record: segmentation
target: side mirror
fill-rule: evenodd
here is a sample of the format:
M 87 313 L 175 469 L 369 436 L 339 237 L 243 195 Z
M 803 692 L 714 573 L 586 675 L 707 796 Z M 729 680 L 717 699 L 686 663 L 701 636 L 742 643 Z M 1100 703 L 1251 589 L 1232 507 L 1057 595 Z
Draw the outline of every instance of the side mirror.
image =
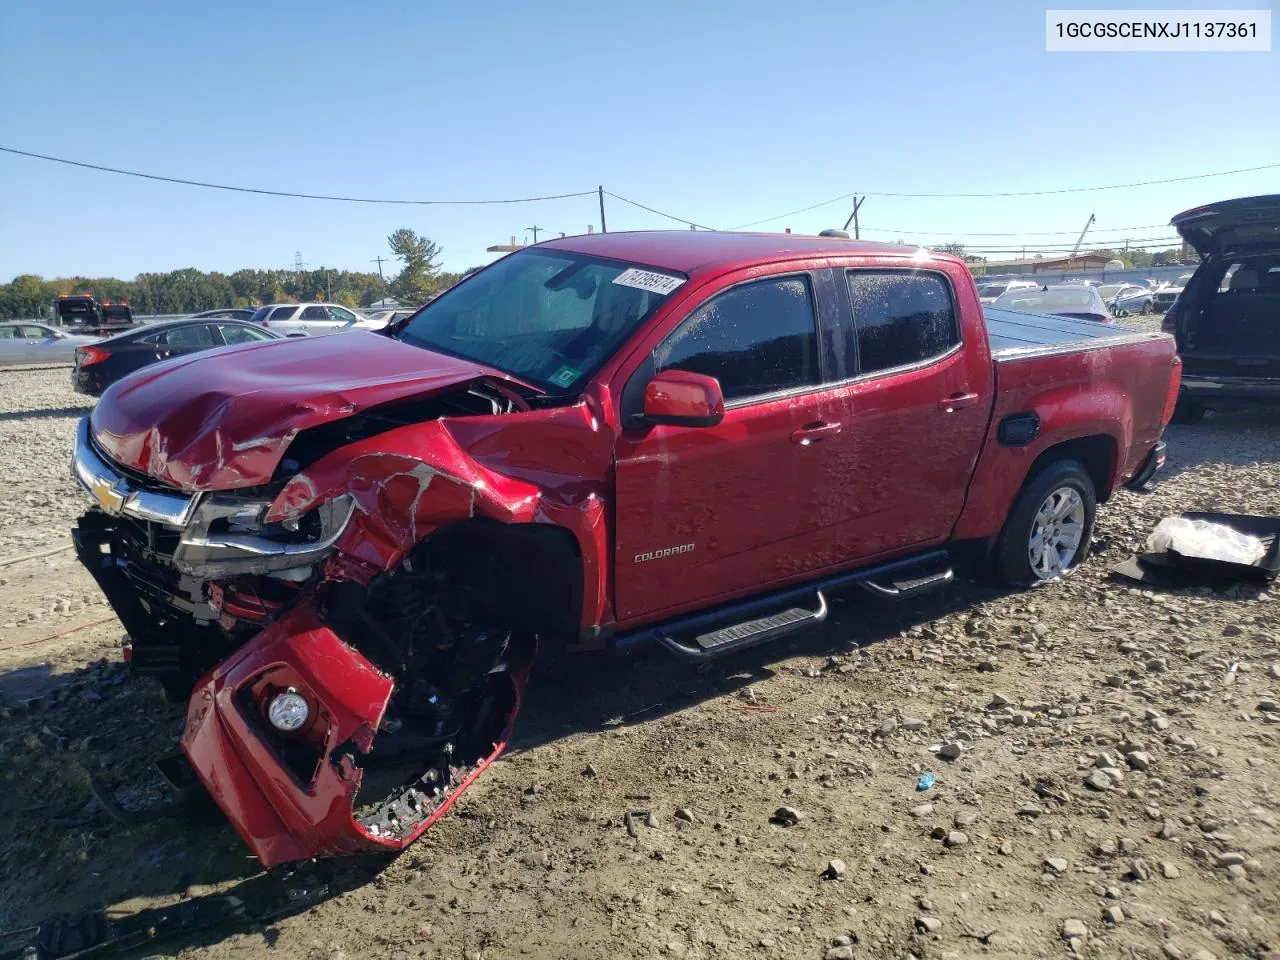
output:
M 643 417 L 646 423 L 695 427 L 716 426 L 724 417 L 724 400 L 722 390 L 716 378 L 698 373 L 676 370 L 668 370 L 657 374 L 645 387 Z

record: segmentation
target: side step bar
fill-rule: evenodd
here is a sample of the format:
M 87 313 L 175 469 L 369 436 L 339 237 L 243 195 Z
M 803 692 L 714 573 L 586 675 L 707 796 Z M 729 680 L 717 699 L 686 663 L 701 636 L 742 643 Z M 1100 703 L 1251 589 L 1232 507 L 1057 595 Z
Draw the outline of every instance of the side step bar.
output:
M 619 634 L 613 638 L 615 652 L 625 655 L 655 643 L 684 660 L 703 661 L 800 631 L 821 622 L 828 615 L 824 590 L 856 585 L 877 596 L 897 600 L 908 599 L 950 584 L 954 579 L 948 551 L 939 549 L 862 569 L 841 573 L 804 584 Z M 804 603 L 816 603 L 816 609 L 805 608 Z
M 816 594 L 817 610 L 810 610 L 799 606 L 754 619 L 732 624 L 696 636 L 692 644 L 684 642 L 664 632 L 658 635 L 658 642 L 667 650 L 679 658 L 694 661 L 706 661 L 739 650 L 754 646 L 800 632 L 825 620 L 828 612 L 827 601 L 820 590 Z

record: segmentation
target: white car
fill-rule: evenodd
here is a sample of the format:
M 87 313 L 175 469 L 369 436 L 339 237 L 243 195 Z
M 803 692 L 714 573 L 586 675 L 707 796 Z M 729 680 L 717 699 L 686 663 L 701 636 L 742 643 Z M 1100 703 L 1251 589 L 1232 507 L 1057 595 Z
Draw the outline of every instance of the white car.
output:
M 363 317 L 344 307 L 329 303 L 267 304 L 256 311 L 250 321 L 288 337 L 319 336 L 357 330 L 381 330 L 385 324 Z
M 986 281 L 978 280 L 978 287 L 981 303 L 988 304 L 994 302 L 998 297 L 1006 293 L 1021 290 L 1038 288 L 1040 284 L 1031 281 L 1013 280 L 998 280 Z

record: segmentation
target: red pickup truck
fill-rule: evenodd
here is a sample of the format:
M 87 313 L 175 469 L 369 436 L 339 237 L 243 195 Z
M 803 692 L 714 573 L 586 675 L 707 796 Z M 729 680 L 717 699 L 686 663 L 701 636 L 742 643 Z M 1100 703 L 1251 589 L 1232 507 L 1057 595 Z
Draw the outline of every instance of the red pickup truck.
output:
M 80 428 L 72 471 L 96 502 L 74 530 L 78 551 L 129 632 L 131 666 L 189 702 L 182 749 L 195 773 L 263 863 L 404 847 L 426 830 L 505 746 L 534 656 L 651 643 L 698 662 L 804 629 L 825 618 L 827 590 L 847 585 L 901 600 L 950 582 L 952 548 L 976 544 L 1001 580 L 1026 585 L 1068 574 L 1086 555 L 1096 506 L 1121 485 L 1145 485 L 1164 460 L 1161 436 L 1178 394 L 1178 362 L 1171 337 L 1062 318 L 986 311 L 962 261 L 923 250 L 819 237 L 657 231 L 587 236 L 545 242 L 497 261 L 386 331 L 254 344 L 167 361 L 113 384 Z

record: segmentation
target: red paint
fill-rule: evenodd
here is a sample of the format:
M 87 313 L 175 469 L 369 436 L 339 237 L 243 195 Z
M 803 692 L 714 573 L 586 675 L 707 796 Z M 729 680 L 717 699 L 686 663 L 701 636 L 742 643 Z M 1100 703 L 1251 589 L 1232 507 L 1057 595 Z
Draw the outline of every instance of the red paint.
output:
M 186 490 L 225 490 L 259 485 L 268 482 L 289 443 L 302 430 L 391 401 L 434 394 L 480 377 L 510 378 L 477 364 L 423 351 L 371 333 L 355 332 L 338 336 L 267 341 L 223 351 L 204 352 L 146 367 L 108 389 L 92 414 L 94 436 L 106 453 L 119 463 Z
M 258 859 L 267 867 L 289 860 L 404 848 L 433 825 L 505 748 L 528 673 L 522 669 L 511 674 L 517 699 L 502 739 L 431 815 L 403 839 L 374 836 L 354 819 L 351 802 L 362 777 L 358 768 L 348 780 L 339 766 L 331 762 L 333 749 L 353 739 L 367 752 L 392 691 L 392 681 L 323 625 L 311 609 L 302 606 L 284 615 L 207 675 L 192 694 L 181 746 L 204 784 Z M 329 713 L 329 727 L 314 782 L 304 784 L 282 766 L 270 745 L 237 702 L 237 694 L 269 669 L 287 669 Z
M 674 233 L 601 235 L 555 240 L 543 246 L 622 259 L 682 273 L 688 279 L 594 377 L 574 403 L 495 416 L 444 418 L 400 427 L 330 452 L 285 485 L 270 509 L 269 520 L 292 518 L 341 493 L 354 498 L 356 513 L 324 566 L 323 580 L 365 582 L 396 567 L 412 547 L 443 525 L 480 516 L 508 524 L 546 523 L 571 532 L 582 560 L 582 628 L 623 629 L 959 539 L 997 534 L 1032 462 L 1052 445 L 1080 437 L 1106 437 L 1114 452 L 1104 494 L 1139 468 L 1167 421 L 1174 342 L 1166 339 L 993 363 L 974 281 L 960 260 L 905 248 L 798 236 Z M 329 761 L 335 746 L 353 740 L 369 748 L 394 684 L 323 624 L 305 595 L 202 680 L 191 698 L 183 746 L 205 784 L 262 863 L 403 846 L 406 842 L 371 836 L 353 820 L 351 805 L 360 770 Z M 266 483 L 298 431 L 386 402 L 435 394 L 483 376 L 511 383 L 502 373 L 367 333 L 270 343 L 201 354 L 147 368 L 108 390 L 93 413 L 94 435 L 112 459 L 186 490 L 227 490 Z M 708 426 L 622 424 L 623 390 L 656 345 L 708 297 L 742 280 L 831 267 L 924 268 L 946 274 L 954 292 L 964 339 L 957 351 L 918 368 L 847 380 L 727 409 L 703 377 L 669 374 L 647 388 L 648 402 L 668 415 L 708 417 Z M 299 784 L 236 704 L 235 693 L 270 669 L 287 669 L 327 712 L 316 783 Z M 1001 447 L 994 437 L 1003 415 L 1037 412 L 1042 433 L 1026 448 Z M 275 614 L 228 587 L 215 602 L 241 619 Z M 453 803 L 461 788 L 412 835 L 420 834 Z M 499 743 L 461 789 L 502 751 Z

